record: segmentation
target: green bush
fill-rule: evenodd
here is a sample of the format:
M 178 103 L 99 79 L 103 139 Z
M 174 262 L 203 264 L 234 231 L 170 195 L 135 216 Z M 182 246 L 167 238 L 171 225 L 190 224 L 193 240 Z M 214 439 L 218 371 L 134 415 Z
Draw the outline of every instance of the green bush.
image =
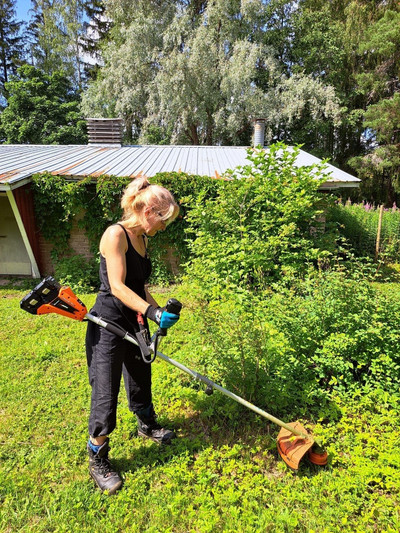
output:
M 328 198 L 322 198 L 317 192 L 323 166 L 299 167 L 295 165 L 298 149 L 290 149 L 279 143 L 270 147 L 269 151 L 259 150 L 249 150 L 250 165 L 232 171 L 230 180 L 222 182 L 216 198 L 202 199 L 190 212 L 190 234 L 195 238 L 188 243 L 193 257 L 188 272 L 190 277 L 194 277 L 204 288 L 206 297 L 218 297 L 222 291 L 244 291 L 265 288 L 274 282 L 284 279 L 289 280 L 305 272 L 309 263 L 316 262 L 324 256 L 321 248 L 334 250 L 334 240 L 324 235 L 321 227 L 323 208 Z
M 187 342 L 192 346 L 191 355 L 193 365 L 234 391 L 277 413 L 288 412 L 302 414 L 329 401 L 333 393 L 360 390 L 364 387 L 378 387 L 396 395 L 400 376 L 400 357 L 398 349 L 400 341 L 400 303 L 396 295 L 382 294 L 365 279 L 341 270 L 321 272 L 312 270 L 304 281 L 297 284 L 296 290 L 287 288 L 276 292 L 265 292 L 263 296 L 248 293 L 246 299 L 235 293 L 207 303 L 184 317 L 188 324 Z
M 75 291 L 79 294 L 97 290 L 99 286 L 99 264 L 96 258 L 89 260 L 81 255 L 77 254 L 72 256 L 65 256 L 59 259 L 58 260 L 55 265 L 55 277 L 61 284 L 70 286 Z
M 400 340 L 400 306 L 397 297 L 384 296 L 365 279 L 356 275 L 350 276 L 346 271 L 332 271 L 323 273 L 314 271 L 304 284 L 302 294 L 292 294 L 289 290 L 284 297 L 278 295 L 270 301 L 270 311 L 274 325 L 287 339 L 293 351 L 292 360 L 297 369 L 296 373 L 303 389 L 303 394 L 310 400 L 324 396 L 334 390 L 346 390 L 365 385 L 379 385 L 386 390 L 395 392 L 400 374 L 400 359 L 398 351 L 398 344 Z M 386 371 L 382 372 L 384 366 Z

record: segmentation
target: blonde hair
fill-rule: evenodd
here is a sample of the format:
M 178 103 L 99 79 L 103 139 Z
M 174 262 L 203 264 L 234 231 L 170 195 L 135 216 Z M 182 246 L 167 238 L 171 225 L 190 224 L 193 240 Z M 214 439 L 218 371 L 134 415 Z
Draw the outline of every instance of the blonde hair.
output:
M 165 220 L 173 221 L 178 214 L 179 208 L 171 192 L 159 185 L 151 184 L 146 176 L 134 178 L 124 191 L 121 201 L 121 206 L 123 210 L 123 214 L 122 221 L 126 222 L 128 227 L 134 227 L 140 224 L 143 211 L 149 206 L 159 213 L 163 213 L 160 220 Z

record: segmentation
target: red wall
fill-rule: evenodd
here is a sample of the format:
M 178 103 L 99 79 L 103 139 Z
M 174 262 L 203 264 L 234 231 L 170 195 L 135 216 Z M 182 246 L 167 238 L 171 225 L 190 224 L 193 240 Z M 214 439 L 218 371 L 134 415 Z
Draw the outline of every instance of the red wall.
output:
M 40 271 L 42 272 L 43 268 L 39 241 L 40 237 L 40 233 L 37 227 L 34 214 L 33 192 L 30 184 L 27 184 L 11 191 L 15 199 L 27 236 Z

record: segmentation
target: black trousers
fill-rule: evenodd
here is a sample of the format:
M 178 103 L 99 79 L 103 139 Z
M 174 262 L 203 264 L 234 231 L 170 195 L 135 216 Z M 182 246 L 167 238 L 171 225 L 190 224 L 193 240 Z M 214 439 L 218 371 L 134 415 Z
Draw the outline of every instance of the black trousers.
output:
M 109 435 L 116 428 L 116 411 L 122 373 L 130 410 L 136 412 L 149 406 L 152 402 L 151 385 L 151 365 L 144 362 L 138 347 L 129 342 L 118 337 L 99 326 L 89 321 L 86 336 L 86 350 L 90 385 L 92 389 L 91 400 L 91 408 L 89 420 L 89 434 L 94 437 Z

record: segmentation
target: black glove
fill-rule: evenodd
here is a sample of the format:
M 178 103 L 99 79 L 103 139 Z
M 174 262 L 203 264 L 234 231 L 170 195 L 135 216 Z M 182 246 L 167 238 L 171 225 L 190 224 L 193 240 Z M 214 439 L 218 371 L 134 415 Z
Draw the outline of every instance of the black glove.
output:
M 173 326 L 179 319 L 179 315 L 174 314 L 167 311 L 163 308 L 156 308 L 150 304 L 146 311 L 144 316 L 149 319 L 153 321 L 163 329 L 167 329 Z

